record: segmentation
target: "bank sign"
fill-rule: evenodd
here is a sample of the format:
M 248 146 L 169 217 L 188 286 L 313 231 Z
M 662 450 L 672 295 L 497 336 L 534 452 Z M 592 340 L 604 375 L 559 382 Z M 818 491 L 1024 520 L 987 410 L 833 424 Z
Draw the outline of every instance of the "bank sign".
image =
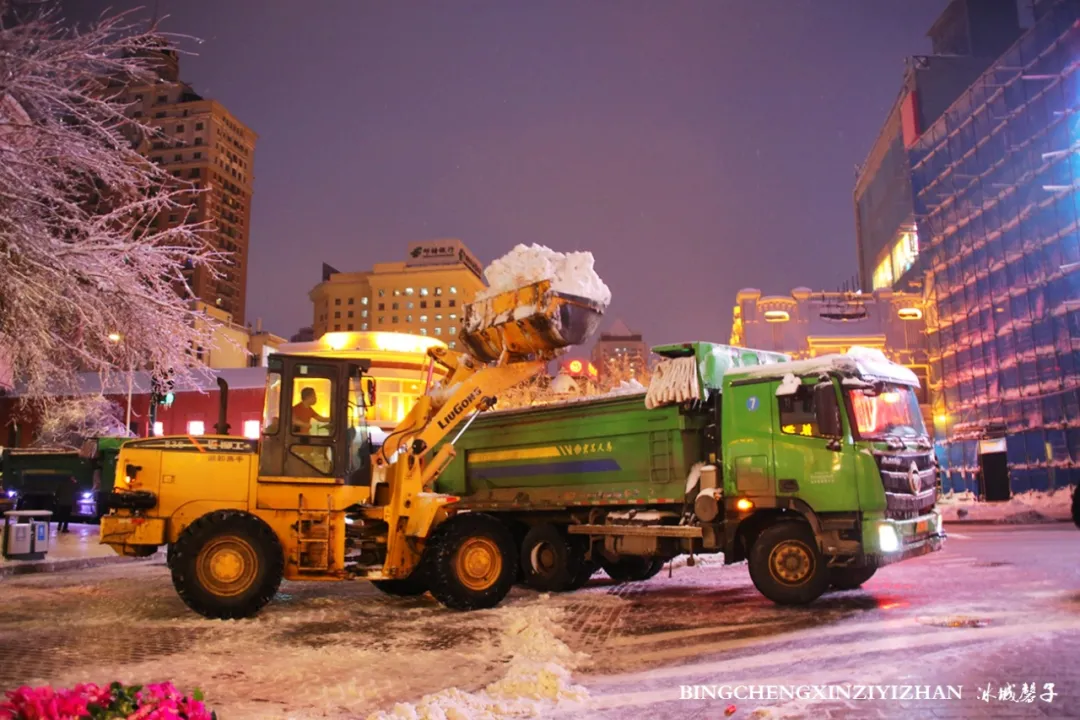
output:
M 481 267 L 478 261 L 460 240 L 452 239 L 410 243 L 408 250 L 408 258 L 405 264 L 410 267 L 462 264 L 479 277 L 483 277 Z

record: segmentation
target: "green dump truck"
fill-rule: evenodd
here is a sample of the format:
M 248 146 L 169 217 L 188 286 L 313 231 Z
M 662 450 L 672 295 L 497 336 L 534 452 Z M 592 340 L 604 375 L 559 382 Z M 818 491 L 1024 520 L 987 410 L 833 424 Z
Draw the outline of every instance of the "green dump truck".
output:
M 67 448 L 5 448 L 0 456 L 0 481 L 5 497 L 19 510 L 56 510 L 58 491 L 72 476 L 77 479 L 71 516 L 86 519 L 98 519 L 106 510 L 103 501 L 111 493 L 116 472 L 116 460 L 120 446 L 127 438 L 105 437 L 87 440 L 79 450 Z
M 647 393 L 480 414 L 455 445 L 458 457 L 440 477 L 436 490 L 460 497 L 457 508 L 499 516 L 514 531 L 520 552 L 521 580 L 539 590 L 558 591 L 579 589 L 599 567 L 616 580 L 637 582 L 657 574 L 667 560 L 685 554 L 723 553 L 726 564 L 747 560 L 751 577 L 761 594 L 780 604 L 806 604 L 830 589 L 856 589 L 884 565 L 940 549 L 945 536 L 936 507 L 936 464 L 916 398 L 916 375 L 871 350 L 794 362 L 784 356 L 701 342 L 653 348 L 663 358 Z

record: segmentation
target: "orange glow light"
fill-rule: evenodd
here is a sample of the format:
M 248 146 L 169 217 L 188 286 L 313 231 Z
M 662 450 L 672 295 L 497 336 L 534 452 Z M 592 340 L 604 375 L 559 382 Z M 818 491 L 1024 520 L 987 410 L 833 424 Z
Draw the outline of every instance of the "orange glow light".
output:
M 588 369 L 587 371 L 590 376 L 594 377 L 598 377 L 598 371 L 596 367 L 590 362 L 588 365 Z
M 580 373 L 583 368 L 583 363 L 579 360 L 574 360 L 569 363 L 569 370 L 574 373 Z

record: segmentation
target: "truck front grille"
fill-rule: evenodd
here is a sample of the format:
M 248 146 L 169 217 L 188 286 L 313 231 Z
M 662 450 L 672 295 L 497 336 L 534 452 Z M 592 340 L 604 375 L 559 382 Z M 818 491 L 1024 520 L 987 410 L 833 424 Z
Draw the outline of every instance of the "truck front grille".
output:
M 875 456 L 886 495 L 886 516 L 892 519 L 909 519 L 928 512 L 936 502 L 936 470 L 932 454 L 927 452 L 905 453 L 887 453 L 875 452 Z M 913 462 L 916 468 L 912 472 Z

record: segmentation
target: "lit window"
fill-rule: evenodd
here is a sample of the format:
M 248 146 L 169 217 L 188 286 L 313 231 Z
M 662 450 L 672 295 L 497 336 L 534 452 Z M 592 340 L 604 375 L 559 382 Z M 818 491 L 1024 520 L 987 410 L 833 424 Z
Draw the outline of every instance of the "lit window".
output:
M 442 328 L 440 327 L 436 327 L 435 330 L 435 335 L 441 335 L 442 333 Z
M 440 287 L 435 287 L 434 290 L 434 295 L 438 296 L 442 295 L 442 288 Z
M 419 318 L 420 323 L 424 323 L 428 322 L 428 316 L 426 315 L 420 315 Z
M 407 309 L 414 309 L 414 303 L 410 301 L 410 302 L 407 303 Z
M 452 341 L 450 342 L 449 342 L 448 346 L 450 349 L 454 349 L 456 345 L 456 342 Z
M 378 289 L 378 296 L 380 297 L 384 297 L 385 295 L 385 289 Z
M 367 324 L 366 322 L 361 325 L 361 329 L 366 331 L 367 329 L 368 331 L 368 322 Z
M 397 289 L 396 288 L 393 292 L 394 297 L 395 296 L 399 296 L 401 295 L 401 291 Z
M 441 321 L 443 318 L 442 314 L 437 314 L 434 316 L 436 321 Z
M 414 294 L 414 290 L 412 287 L 409 287 L 405 288 L 405 295 L 407 296 L 411 296 Z
M 450 320 L 456 320 L 457 316 L 456 313 L 450 313 L 448 316 Z
M 413 321 L 413 316 L 410 314 L 406 316 L 406 320 L 404 320 L 408 323 L 412 323 Z
M 164 434 L 163 422 L 159 421 L 155 421 L 153 425 L 153 429 L 152 431 L 154 436 L 160 436 Z
M 367 311 L 366 309 L 361 311 L 361 317 L 367 318 L 368 316 L 368 309 Z
M 251 439 L 258 439 L 261 431 L 261 422 L 258 420 L 245 420 L 243 426 L 244 437 Z
M 449 291 L 451 294 L 455 294 L 457 293 L 457 289 L 456 286 L 450 286 Z
M 420 330 L 420 334 L 426 336 L 427 334 L 427 328 L 421 328 Z
M 369 298 L 367 297 L 363 297 L 361 300 L 361 304 L 366 305 L 370 304 L 369 303 Z
M 205 425 L 203 421 L 189 421 L 187 424 L 187 434 L 194 436 L 201 436 L 205 434 Z
M 429 292 L 427 288 L 421 288 L 420 291 L 420 295 L 425 297 L 429 295 Z

